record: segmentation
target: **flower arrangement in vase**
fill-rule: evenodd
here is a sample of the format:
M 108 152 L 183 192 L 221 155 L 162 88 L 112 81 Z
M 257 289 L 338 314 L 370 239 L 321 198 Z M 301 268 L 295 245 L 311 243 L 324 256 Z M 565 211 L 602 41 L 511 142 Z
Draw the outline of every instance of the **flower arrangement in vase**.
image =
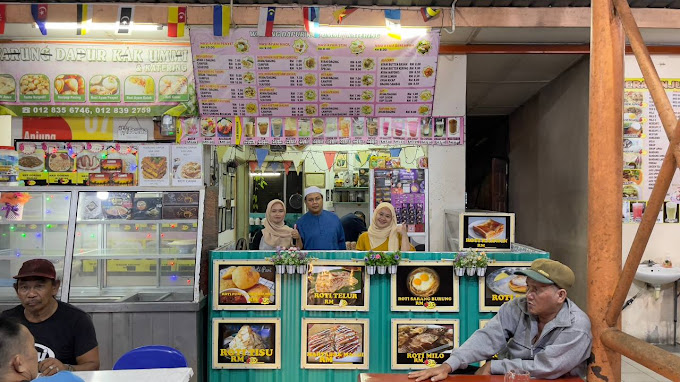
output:
M 465 255 L 461 263 L 463 269 L 464 268 L 465 268 L 467 276 L 474 276 L 476 272 L 476 265 L 477 261 L 475 252 L 471 251 L 468 251 Z
M 10 220 L 21 220 L 23 215 L 23 209 L 25 204 L 31 199 L 31 195 L 25 192 L 3 192 L 0 197 L 0 202 L 1 208 L 5 213 L 5 219 Z
M 366 267 L 366 272 L 370 275 L 372 275 L 376 273 L 376 269 L 382 259 L 382 254 L 380 253 L 376 253 L 372 251 L 369 251 L 366 255 L 364 259 L 364 260 Z
M 475 262 L 476 272 L 477 276 L 482 277 L 484 276 L 489 262 L 489 260 L 485 252 L 481 252 L 476 255 Z
M 293 274 L 297 273 L 302 274 L 306 273 L 307 269 L 307 266 L 313 259 L 305 252 L 296 247 L 291 247 L 287 249 L 279 247 L 278 246 L 275 255 L 266 259 L 275 265 L 277 273 L 282 274 L 286 273 Z
M 454 261 L 454 268 L 456 276 L 460 277 L 464 276 L 465 272 L 465 264 L 467 263 L 466 256 L 468 256 L 464 253 L 458 253 L 455 258 Z
M 396 274 L 398 265 L 402 259 L 402 255 L 400 251 L 396 251 L 396 252 L 389 253 L 385 255 L 387 263 L 388 263 L 388 270 L 390 274 Z

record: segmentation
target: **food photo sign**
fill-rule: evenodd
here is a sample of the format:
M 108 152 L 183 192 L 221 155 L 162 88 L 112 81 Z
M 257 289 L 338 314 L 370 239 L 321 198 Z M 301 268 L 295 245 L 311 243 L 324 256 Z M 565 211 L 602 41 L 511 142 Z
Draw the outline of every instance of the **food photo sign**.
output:
M 365 264 L 351 261 L 315 261 L 309 268 L 302 285 L 302 310 L 348 311 L 367 311 L 369 307 L 369 296 L 370 286 L 369 277 L 365 270 Z
M 459 312 L 459 278 L 454 274 L 453 261 L 409 261 L 400 264 L 397 268 L 397 272 L 391 277 L 391 311 L 445 312 Z
M 530 262 L 493 262 L 488 265 L 485 277 L 479 277 L 479 300 L 480 312 L 497 312 L 502 304 L 515 298 L 526 296 L 527 287 L 526 276 L 517 274 L 516 271 L 530 269 Z
M 392 369 L 422 369 L 438 366 L 448 359 L 453 349 L 459 347 L 459 337 L 460 325 L 457 319 L 452 320 L 404 319 L 392 319 L 391 332 L 392 337 L 391 364 Z
M 489 213 L 481 212 L 477 213 L 473 212 L 468 212 L 459 214 L 459 249 L 462 251 L 469 249 L 482 249 L 486 251 L 509 251 L 515 240 L 515 216 L 511 213 L 507 213 L 493 212 Z
M 302 318 L 302 344 L 301 365 L 302 369 L 368 369 L 369 363 L 369 319 Z
M 3 70 L 0 76 L 0 110 L 5 114 L 36 117 L 61 116 L 89 117 L 94 116 L 118 116 L 151 117 L 161 115 L 171 109 L 179 115 L 195 115 L 197 111 L 191 48 L 188 43 L 174 43 L 151 42 L 131 45 L 126 42 L 113 41 L 96 43 L 72 41 L 5 41 L 0 48 L 0 59 L 3 63 Z
M 280 298 L 281 276 L 275 272 L 275 266 L 268 261 L 250 260 L 215 260 L 213 264 L 213 310 L 280 310 Z
M 212 369 L 279 369 L 281 365 L 281 322 L 279 318 L 220 318 L 213 320 L 212 334 L 213 340 Z

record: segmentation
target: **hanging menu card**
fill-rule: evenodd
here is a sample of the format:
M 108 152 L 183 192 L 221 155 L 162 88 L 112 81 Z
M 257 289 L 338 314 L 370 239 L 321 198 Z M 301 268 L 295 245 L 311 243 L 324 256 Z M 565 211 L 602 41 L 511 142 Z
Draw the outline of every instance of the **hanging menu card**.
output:
M 382 34 L 368 32 L 354 35 L 309 37 L 306 32 L 298 30 L 276 30 L 273 37 L 256 37 L 256 28 L 238 28 L 227 37 L 213 36 L 212 31 L 207 29 L 192 30 L 191 39 L 201 116 L 224 117 L 237 115 L 258 117 L 414 117 L 431 116 L 439 46 L 439 31 L 432 31 L 416 37 L 407 37 L 397 40 Z
M 666 152 L 669 146 L 669 142 L 651 96 L 643 79 L 626 79 L 624 87 L 623 128 L 623 205 L 622 216 L 625 223 L 640 222 L 645 208 L 660 170 Z M 680 176 L 676 173 L 673 178 L 665 199 L 664 205 L 657 219 L 657 223 L 678 223 L 678 205 L 680 201 Z M 677 115 L 680 111 L 680 79 L 661 79 L 662 83 L 670 100 L 672 107 Z

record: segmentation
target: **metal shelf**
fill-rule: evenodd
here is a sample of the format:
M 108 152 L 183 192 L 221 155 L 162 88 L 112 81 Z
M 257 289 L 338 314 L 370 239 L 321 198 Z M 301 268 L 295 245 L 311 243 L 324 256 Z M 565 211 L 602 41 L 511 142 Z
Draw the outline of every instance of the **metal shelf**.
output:
M 148 220 L 138 220 L 116 219 L 109 219 L 105 220 L 77 220 L 76 224 L 124 224 L 122 225 L 129 224 L 171 224 L 175 223 L 180 224 L 189 224 L 198 223 L 198 219 L 178 219 Z
M 365 191 L 369 190 L 369 187 L 334 187 L 334 190 L 365 190 Z
M 0 225 L 32 225 L 30 224 L 39 225 L 45 225 L 49 224 L 58 225 L 63 225 L 68 224 L 68 221 L 57 220 L 53 221 L 47 220 L 1 220 Z

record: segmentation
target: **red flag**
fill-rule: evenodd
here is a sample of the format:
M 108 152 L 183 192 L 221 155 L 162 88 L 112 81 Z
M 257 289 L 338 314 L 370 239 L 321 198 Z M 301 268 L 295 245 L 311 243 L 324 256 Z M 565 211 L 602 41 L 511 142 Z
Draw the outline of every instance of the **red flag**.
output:
M 0 4 L 0 35 L 4 34 L 6 21 L 6 4 Z
M 334 163 L 337 152 L 333 151 L 324 151 L 324 154 L 327 165 L 329 170 L 332 168 Z
M 292 163 L 291 161 L 285 161 L 283 162 L 284 166 L 285 174 L 288 175 L 290 170 L 290 165 L 291 167 Z

